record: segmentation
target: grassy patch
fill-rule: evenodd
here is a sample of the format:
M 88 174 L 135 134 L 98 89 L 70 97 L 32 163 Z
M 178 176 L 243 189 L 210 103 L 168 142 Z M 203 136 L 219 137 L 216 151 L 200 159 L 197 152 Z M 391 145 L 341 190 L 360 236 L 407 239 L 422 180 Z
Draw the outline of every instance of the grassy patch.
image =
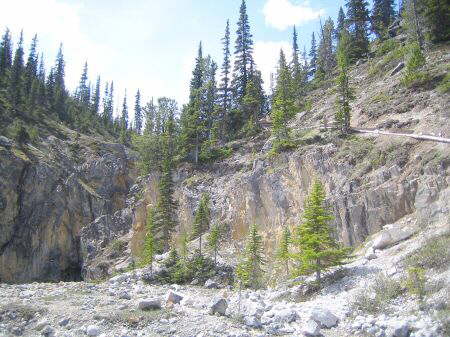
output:
M 9 303 L 11 304 L 7 304 L 0 306 L 0 317 L 7 313 L 13 313 L 18 316 L 16 319 L 20 318 L 26 321 L 28 321 L 32 319 L 36 316 L 36 314 L 45 312 L 45 310 L 40 308 L 38 308 L 28 305 L 17 303 Z
M 450 92 L 450 72 L 447 72 L 446 74 L 438 86 L 438 90 L 443 94 L 448 93 Z
M 147 311 L 135 310 L 130 310 L 120 311 L 103 318 L 112 323 L 132 328 L 144 327 L 156 322 L 162 319 L 169 319 L 176 316 L 175 314 L 170 311 L 165 309 L 159 310 L 151 310 Z
M 356 309 L 369 314 L 375 314 L 386 311 L 387 308 L 391 301 L 403 294 L 403 288 L 400 281 L 395 280 L 384 275 L 380 274 L 373 282 L 373 283 L 369 289 L 365 289 L 359 292 L 355 298 L 353 305 Z
M 408 49 L 404 46 L 399 46 L 386 54 L 385 54 L 382 59 L 375 63 L 372 63 L 369 69 L 369 73 L 367 74 L 371 77 L 374 77 L 378 75 L 383 74 L 389 69 L 402 60 L 407 52 Z
M 426 242 L 423 246 L 406 257 L 404 261 L 404 265 L 409 268 L 421 268 L 426 270 L 431 269 L 441 270 L 449 266 L 450 260 L 450 234 L 446 234 L 439 237 L 430 240 Z
M 396 40 L 392 39 L 388 39 L 388 40 L 381 42 L 377 48 L 375 52 L 376 56 L 379 57 L 383 56 L 390 52 L 391 52 L 400 47 L 399 43 Z
M 370 101 L 372 102 L 370 103 L 386 103 L 390 101 L 391 99 L 391 97 L 385 93 L 382 92 L 372 97 Z

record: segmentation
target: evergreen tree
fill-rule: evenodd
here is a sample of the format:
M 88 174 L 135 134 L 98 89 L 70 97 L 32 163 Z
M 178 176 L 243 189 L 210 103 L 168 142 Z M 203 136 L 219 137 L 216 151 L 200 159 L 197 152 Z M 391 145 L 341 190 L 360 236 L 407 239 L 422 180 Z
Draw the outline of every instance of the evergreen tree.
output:
M 13 56 L 13 49 L 12 44 L 11 33 L 7 27 L 2 39 L 0 46 L 0 87 L 6 87 L 8 83 L 7 79 L 7 75 L 12 66 Z
M 337 40 L 339 40 L 339 36 L 341 31 L 345 28 L 346 28 L 346 19 L 344 11 L 342 7 L 341 6 L 338 15 L 337 23 L 336 32 L 335 36 Z
M 220 244 L 222 240 L 222 227 L 218 224 L 214 224 L 216 225 L 213 225 L 208 236 L 207 241 L 207 247 L 213 252 L 214 256 L 214 264 L 217 265 L 217 260 L 218 250 L 220 246 Z
M 173 198 L 174 188 L 173 178 L 172 177 L 174 166 L 173 158 L 175 125 L 173 112 L 171 112 L 166 121 L 164 131 L 162 138 L 162 153 L 161 172 L 158 187 L 159 196 L 156 208 L 156 216 L 155 227 L 157 231 L 161 233 L 161 237 L 163 244 L 163 251 L 166 252 L 169 250 L 169 245 L 172 233 L 175 229 L 177 225 L 176 216 L 177 204 Z
M 223 44 L 223 51 L 224 55 L 222 69 L 222 82 L 219 91 L 219 97 L 221 109 L 221 117 L 222 123 L 221 138 L 223 138 L 225 133 L 229 128 L 230 119 L 229 112 L 230 114 L 231 100 L 230 75 L 231 64 L 230 43 L 230 33 L 229 20 L 227 20 L 227 26 L 226 24 L 225 34 L 222 40 Z
M 394 0 L 374 0 L 372 10 L 371 16 L 372 30 L 374 31 L 378 38 L 383 38 L 387 36 L 387 32 L 388 28 L 395 18 Z
M 122 129 L 127 130 L 128 128 L 128 110 L 127 101 L 127 97 L 126 88 L 125 90 L 122 107 L 121 117 L 121 121 Z
M 303 98 L 306 93 L 307 74 L 300 63 L 299 56 L 298 37 L 295 25 L 293 31 L 293 43 L 292 47 L 293 51 L 291 67 L 292 73 L 292 78 L 293 92 L 296 103 L 299 107 L 303 105 Z
M 289 68 L 288 67 L 284 53 L 281 49 L 277 77 L 277 84 L 275 90 L 271 114 L 272 124 L 272 134 L 275 138 L 273 144 L 273 148 L 276 152 L 290 147 L 289 129 L 287 124 L 289 119 L 295 114 L 295 106 L 292 91 L 292 80 Z
M 369 17 L 368 4 L 366 0 L 347 0 L 346 4 L 347 8 L 347 17 L 348 27 L 352 41 L 351 42 L 352 47 L 350 51 L 351 59 L 359 59 L 367 55 L 369 49 L 368 26 L 370 21 Z
M 39 59 L 39 64 L 38 68 L 37 77 L 39 85 L 37 99 L 37 104 L 41 106 L 45 106 L 47 102 L 46 97 L 46 78 L 44 61 L 44 57 L 42 53 Z
M 9 96 L 12 106 L 16 113 L 18 112 L 19 106 L 22 102 L 23 97 L 22 88 L 22 78 L 24 71 L 24 63 L 23 38 L 23 32 L 21 32 L 19 42 L 15 52 L 13 64 L 12 65 L 10 79 L 8 89 Z
M 51 68 L 46 82 L 46 96 L 48 105 L 50 109 L 53 113 L 55 112 L 54 108 L 55 102 L 55 81 L 54 70 L 55 69 Z
M 297 249 L 297 253 L 292 255 L 298 263 L 295 273 L 300 275 L 315 272 L 317 282 L 321 283 L 321 273 L 326 270 L 332 267 L 341 265 L 345 259 L 349 257 L 350 250 L 341 246 L 333 237 L 332 230 L 328 224 L 333 218 L 325 206 L 325 201 L 326 195 L 322 183 L 317 179 L 313 184 L 309 195 L 306 200 L 303 216 L 303 222 L 297 227 L 293 238 L 293 242 Z
M 135 105 L 134 109 L 135 115 L 135 129 L 138 134 L 142 133 L 141 132 L 142 126 L 142 115 L 141 102 L 140 104 L 141 97 L 139 89 L 138 88 L 135 98 Z
M 448 1 L 442 0 L 422 0 L 423 4 L 423 14 L 425 18 L 425 22 L 430 29 L 430 37 L 433 42 L 449 41 L 450 37 L 450 6 Z
M 192 229 L 192 239 L 199 238 L 199 255 L 202 256 L 202 237 L 205 231 L 209 230 L 210 222 L 210 215 L 209 202 L 209 198 L 207 194 L 203 193 L 200 200 L 199 205 L 197 209 L 195 214 L 194 221 Z
M 66 106 L 66 99 L 67 95 L 65 87 L 65 63 L 62 48 L 62 44 L 60 44 L 56 60 L 56 63 L 53 74 L 54 80 L 54 92 L 52 101 L 54 102 L 52 107 L 59 117 L 61 121 L 68 121 L 68 118 Z
M 351 110 L 350 105 L 350 101 L 354 98 L 352 89 L 350 87 L 348 73 L 348 68 L 350 60 L 349 56 L 349 52 L 351 40 L 348 32 L 345 28 L 341 33 L 337 54 L 339 74 L 337 78 L 338 94 L 337 111 L 335 117 L 336 121 L 340 128 L 343 134 L 348 134 L 350 127 Z
M 317 68 L 317 46 L 316 41 L 315 34 L 313 31 L 312 35 L 311 44 L 311 48 L 309 54 L 310 61 L 309 62 L 310 70 L 309 74 L 312 76 L 314 76 Z
M 155 228 L 154 219 L 154 210 L 152 206 L 148 212 L 146 222 L 146 233 L 144 241 L 143 262 L 148 265 L 149 265 L 150 269 L 151 274 L 153 270 L 152 268 L 154 256 L 156 252 L 156 241 L 154 233 L 154 226 Z
M 318 49 L 317 67 L 316 78 L 321 79 L 330 76 L 336 64 L 335 52 L 333 42 L 333 37 L 335 34 L 334 24 L 331 18 L 328 18 L 322 28 L 322 34 Z
M 233 88 L 233 100 L 236 107 L 240 107 L 242 100 L 245 95 L 248 81 L 250 76 L 250 68 L 253 61 L 252 51 L 253 53 L 253 42 L 247 13 L 247 9 L 245 0 L 242 0 L 240 11 L 240 16 L 237 24 L 238 28 L 236 32 L 235 55 L 235 60 L 233 78 L 232 86 Z M 234 129 L 237 130 L 242 126 L 242 121 L 238 121 L 238 116 L 234 116 L 233 125 Z
M 265 261 L 263 254 L 262 236 L 258 233 L 258 228 L 255 224 L 250 227 L 243 259 L 239 263 L 237 267 L 237 276 L 243 285 L 255 289 L 262 287 L 262 280 L 264 271 L 263 268 Z
M 109 84 L 110 83 L 106 82 L 105 87 L 103 98 L 103 104 L 102 119 L 105 126 L 106 126 L 111 122 L 110 118 L 109 109 Z
M 95 116 L 97 116 L 99 112 L 100 104 L 100 76 L 98 76 L 96 82 L 95 89 L 94 93 L 92 97 L 92 105 L 91 103 L 92 109 L 92 114 Z
M 243 130 L 246 136 L 254 136 L 259 131 L 258 120 L 258 115 L 261 110 L 261 104 L 260 93 L 252 78 L 247 83 L 246 93 L 242 101 L 242 111 L 244 116 L 251 116 L 244 119 L 247 120 Z
M 286 273 L 287 277 L 289 274 L 289 266 L 290 252 L 289 247 L 291 243 L 291 233 L 288 226 L 284 226 L 282 234 L 281 236 L 279 245 L 276 256 L 277 258 L 284 266 Z
M 79 85 L 76 92 L 76 97 L 81 104 L 85 107 L 89 104 L 90 98 L 89 88 L 88 83 L 88 66 L 87 61 L 86 61 L 83 68 L 82 74 L 80 80 Z
M 30 95 L 32 85 L 37 76 L 38 65 L 37 44 L 37 35 L 35 35 L 32 41 L 29 51 L 27 62 L 25 67 L 24 92 L 26 96 Z

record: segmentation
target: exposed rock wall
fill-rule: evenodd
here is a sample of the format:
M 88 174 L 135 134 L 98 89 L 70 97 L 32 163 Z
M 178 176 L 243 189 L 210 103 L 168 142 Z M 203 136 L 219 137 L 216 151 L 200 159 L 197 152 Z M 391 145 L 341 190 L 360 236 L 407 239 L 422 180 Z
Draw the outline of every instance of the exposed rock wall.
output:
M 413 141 L 409 149 L 407 162 L 400 165 L 393 161 L 367 172 L 362 176 L 357 176 L 358 165 L 348 163 L 340 157 L 339 147 L 333 144 L 310 146 L 291 153 L 282 154 L 273 158 L 266 155 L 261 146 L 255 150 L 258 155 L 252 155 L 246 150 L 225 161 L 202 171 L 188 168 L 180 169 L 176 175 L 176 196 L 179 206 L 178 214 L 181 230 L 189 231 L 201 193 L 208 192 L 211 196 L 213 222 L 228 224 L 231 230 L 231 238 L 239 240 L 244 237 L 250 224 L 255 223 L 259 225 L 270 247 L 275 243 L 283 225 L 293 226 L 299 223 L 303 210 L 304 202 L 312 182 L 316 178 L 322 179 L 328 195 L 327 202 L 335 217 L 332 225 L 336 230 L 336 235 L 345 245 L 358 246 L 370 235 L 380 230 L 384 225 L 393 223 L 408 215 L 421 227 L 431 223 L 448 221 L 449 203 L 449 176 L 448 159 L 427 162 L 419 159 L 440 145 Z M 133 224 L 136 252 L 142 241 L 142 231 L 145 217 L 137 218 Z M 149 176 L 147 183 L 147 191 L 155 191 L 157 179 Z M 156 203 L 156 193 L 146 193 L 146 201 L 143 205 Z M 443 148 L 443 158 L 448 158 L 448 149 Z M 371 158 L 363 158 L 363 163 L 369 162 Z
M 75 280 L 80 278 L 80 248 L 79 235 L 81 228 L 103 214 L 109 214 L 125 206 L 125 199 L 135 175 L 133 167 L 134 157 L 123 145 L 94 142 L 86 137 L 81 139 L 82 145 L 69 140 L 63 141 L 51 136 L 37 148 L 29 145 L 23 148 L 0 146 L 0 282 L 29 282 L 35 280 Z

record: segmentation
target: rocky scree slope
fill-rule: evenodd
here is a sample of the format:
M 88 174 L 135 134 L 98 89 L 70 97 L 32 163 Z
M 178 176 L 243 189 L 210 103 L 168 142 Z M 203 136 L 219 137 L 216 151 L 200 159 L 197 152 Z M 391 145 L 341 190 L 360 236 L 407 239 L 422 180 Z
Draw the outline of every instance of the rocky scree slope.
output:
M 80 232 L 82 228 L 103 214 L 112 214 L 116 211 L 126 207 L 125 200 L 136 174 L 134 167 L 136 156 L 126 147 L 79 134 L 58 124 L 51 126 L 59 131 L 53 135 L 46 136 L 34 144 L 18 145 L 4 136 L 0 136 L 0 282 L 17 282 L 73 280 L 80 280 L 83 257 L 80 246 Z

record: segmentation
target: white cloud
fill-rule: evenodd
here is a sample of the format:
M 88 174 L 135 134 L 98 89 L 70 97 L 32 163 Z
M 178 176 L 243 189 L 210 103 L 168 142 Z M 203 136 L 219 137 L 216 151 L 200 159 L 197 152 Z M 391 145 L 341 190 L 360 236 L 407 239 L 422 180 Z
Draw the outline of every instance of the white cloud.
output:
M 294 25 L 300 24 L 317 19 L 320 16 L 324 15 L 325 11 L 321 9 L 316 10 L 311 7 L 308 1 L 305 1 L 299 4 L 294 4 L 289 0 L 267 0 L 267 1 L 263 9 L 266 24 L 280 30 L 284 30 Z
M 269 93 L 270 85 L 270 79 L 271 73 L 275 74 L 279 58 L 280 52 L 282 48 L 289 61 L 292 53 L 292 48 L 290 43 L 286 41 L 257 41 L 254 45 L 254 56 L 255 62 L 259 70 L 261 71 L 264 83 L 265 90 Z

